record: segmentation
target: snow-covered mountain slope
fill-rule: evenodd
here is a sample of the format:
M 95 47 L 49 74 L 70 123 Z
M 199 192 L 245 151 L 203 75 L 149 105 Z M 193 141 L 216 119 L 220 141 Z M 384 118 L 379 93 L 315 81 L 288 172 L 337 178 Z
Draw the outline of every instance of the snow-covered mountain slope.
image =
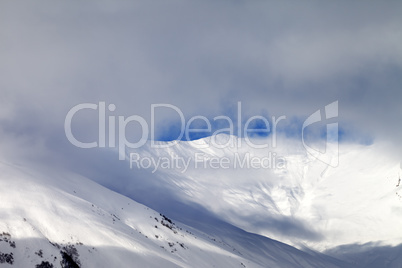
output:
M 348 267 L 345 263 L 319 253 L 307 253 L 279 242 L 232 227 L 215 225 L 204 226 L 203 232 L 191 227 L 171 220 L 170 218 L 79 175 L 50 168 L 19 166 L 1 161 L 0 166 L 0 267 L 7 267 L 226 267 Z M 216 229 L 220 235 L 215 236 Z
M 181 142 L 168 148 L 156 149 L 149 144 L 137 150 L 132 150 L 131 161 L 134 174 L 136 170 L 148 170 L 149 180 L 135 180 L 135 187 L 125 190 L 127 195 L 142 196 L 136 189 L 159 188 L 158 193 L 165 193 L 165 200 L 201 207 L 217 218 L 247 231 L 273 238 L 300 247 L 307 246 L 320 251 L 347 244 L 358 244 L 374 242 L 383 245 L 395 246 L 402 243 L 402 231 L 399 226 L 402 221 L 402 183 L 398 183 L 401 171 L 399 162 L 390 156 L 382 144 L 365 145 L 347 144 L 339 144 L 339 166 L 332 167 L 310 156 L 302 146 L 296 142 L 288 139 L 278 139 L 276 148 L 260 149 L 251 148 L 245 141 L 232 136 L 220 135 L 216 138 L 222 145 L 228 141 L 236 146 L 224 148 L 212 147 L 210 138 L 187 142 Z M 157 203 L 161 196 L 153 198 L 151 194 L 147 199 L 138 199 L 145 203 L 166 212 L 185 222 L 191 215 L 178 215 L 162 202 Z M 266 158 L 265 167 L 233 167 L 233 162 L 242 161 L 246 156 L 258 159 Z M 216 162 L 224 158 L 228 159 L 228 168 L 219 166 Z M 162 165 L 163 159 L 171 159 L 172 166 Z M 146 158 L 156 160 L 149 168 L 148 161 L 139 162 Z M 186 169 L 181 159 L 190 161 Z M 266 169 L 270 157 L 272 165 Z M 157 165 L 157 159 L 162 161 Z M 175 161 L 180 164 L 174 166 Z

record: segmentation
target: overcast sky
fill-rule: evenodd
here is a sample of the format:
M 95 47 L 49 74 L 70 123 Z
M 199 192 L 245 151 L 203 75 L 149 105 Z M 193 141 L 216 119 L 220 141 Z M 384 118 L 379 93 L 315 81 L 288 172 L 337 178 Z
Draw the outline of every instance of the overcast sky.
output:
M 239 100 L 246 115 L 287 116 L 289 122 L 302 120 L 315 111 L 334 101 L 339 100 L 339 125 L 351 141 L 371 140 L 375 142 L 387 141 L 393 144 L 394 153 L 402 160 L 402 1 L 148 1 L 0 1 L 0 144 L 2 153 L 36 157 L 41 154 L 52 155 L 55 151 L 60 156 L 74 153 L 64 134 L 64 120 L 68 111 L 77 104 L 87 102 L 96 104 L 100 101 L 116 104 L 116 111 L 112 115 L 140 115 L 149 121 L 151 103 L 168 103 L 179 107 L 187 118 L 197 114 L 211 118 L 218 115 L 232 115 Z M 89 137 L 98 131 L 96 117 L 88 113 L 88 118 L 80 118 L 75 125 L 77 133 Z M 162 113 L 157 121 L 159 136 L 176 124 L 178 119 L 170 113 Z

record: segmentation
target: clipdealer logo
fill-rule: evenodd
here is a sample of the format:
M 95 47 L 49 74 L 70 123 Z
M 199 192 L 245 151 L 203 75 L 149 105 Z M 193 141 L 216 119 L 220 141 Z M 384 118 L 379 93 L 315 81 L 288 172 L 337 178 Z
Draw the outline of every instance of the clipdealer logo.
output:
M 115 104 L 109 104 L 107 108 L 105 102 L 99 102 L 99 104 L 87 103 L 79 104 L 70 109 L 66 116 L 64 124 L 65 134 L 70 143 L 77 147 L 85 149 L 100 147 L 118 148 L 119 154 L 119 160 L 126 160 L 126 148 L 137 149 L 143 146 L 150 140 L 152 148 L 167 148 L 175 145 L 182 139 L 190 140 L 191 133 L 197 133 L 202 132 L 211 134 L 211 143 L 204 146 L 212 146 L 218 148 L 226 148 L 234 145 L 229 142 L 223 144 L 216 141 L 216 135 L 224 132 L 233 135 L 242 136 L 246 144 L 252 148 L 261 149 L 268 148 L 270 144 L 266 143 L 260 144 L 254 143 L 250 137 L 254 133 L 272 133 L 272 147 L 276 147 L 276 136 L 277 126 L 279 122 L 286 119 L 286 116 L 281 116 L 277 118 L 273 115 L 271 118 L 272 125 L 268 119 L 260 115 L 256 115 L 249 117 L 243 125 L 243 120 L 241 102 L 238 102 L 237 109 L 237 121 L 234 122 L 230 117 L 223 115 L 217 116 L 212 119 L 214 122 L 219 120 L 228 122 L 229 127 L 212 132 L 212 125 L 209 119 L 204 116 L 199 115 L 191 117 L 186 123 L 184 113 L 177 107 L 170 104 L 152 104 L 150 112 L 151 117 L 150 124 L 142 117 L 138 115 L 133 115 L 126 117 L 122 116 L 110 115 L 106 116 L 106 110 L 110 113 L 116 110 Z M 155 132 L 156 110 L 161 108 L 170 109 L 175 112 L 180 118 L 180 133 L 176 140 L 168 143 L 162 144 L 155 142 Z M 82 113 L 88 110 L 98 110 L 98 141 L 86 142 L 79 141 L 73 133 L 72 126 L 73 120 L 77 113 Z M 132 123 L 136 123 L 140 125 L 141 131 L 141 138 L 136 142 L 130 142 L 126 136 L 126 127 Z M 205 122 L 206 128 L 201 129 L 192 127 L 192 123 L 196 120 Z M 252 129 L 252 122 L 258 120 L 264 123 L 264 128 Z M 239 140 L 236 146 L 241 146 L 243 140 Z M 116 134 L 116 125 L 118 131 Z M 105 128 L 108 124 L 108 129 Z
M 167 148 L 175 145 L 184 138 L 189 141 L 191 133 L 208 133 L 210 137 L 210 142 L 200 145 L 200 149 L 211 147 L 222 149 L 227 148 L 240 148 L 243 142 L 251 148 L 260 149 L 273 148 L 277 147 L 277 127 L 279 122 L 287 118 L 283 115 L 278 117 L 272 116 L 270 120 L 260 115 L 254 115 L 243 121 L 241 101 L 237 103 L 237 120 L 233 121 L 230 117 L 223 115 L 214 117 L 212 121 L 226 121 L 229 127 L 212 132 L 212 125 L 210 120 L 204 116 L 199 115 L 191 117 L 186 123 L 184 113 L 176 106 L 169 104 L 151 104 L 150 115 L 150 124 L 142 117 L 138 115 L 132 115 L 127 117 L 114 115 L 117 105 L 111 104 L 107 105 L 102 101 L 97 104 L 91 103 L 81 103 L 70 109 L 65 118 L 64 128 L 67 139 L 75 146 L 83 149 L 96 148 L 118 148 L 119 160 L 127 160 L 127 149 L 137 149 L 149 142 L 152 148 Z M 327 124 L 327 139 L 325 152 L 321 152 L 309 146 L 305 140 L 305 129 L 309 126 L 326 119 L 338 117 L 338 102 L 336 101 L 324 107 L 325 115 L 323 120 L 320 110 L 316 111 L 305 120 L 301 131 L 302 143 L 308 153 L 319 160 L 333 167 L 338 166 L 338 123 Z M 164 143 L 155 142 L 155 126 L 157 109 L 170 109 L 180 117 L 180 133 L 175 141 Z M 72 123 L 77 113 L 85 113 L 86 109 L 98 111 L 98 137 L 89 143 L 78 140 L 72 129 Z M 139 124 L 141 137 L 137 142 L 130 142 L 126 136 L 126 129 L 131 124 Z M 163 160 L 141 160 L 138 154 L 130 153 L 129 157 L 130 165 L 141 163 L 145 166 L 154 167 Z M 227 133 L 233 136 L 242 137 L 237 139 L 235 143 L 228 141 L 223 143 L 217 142 L 216 138 L 219 133 Z M 269 138 L 263 143 L 256 143 L 249 137 L 253 133 L 265 133 Z M 243 166 L 255 168 L 267 166 L 263 162 L 268 160 L 266 155 L 264 159 L 246 158 L 261 164 L 257 165 L 243 164 L 237 166 Z M 193 128 L 193 121 L 204 121 L 205 128 Z M 253 122 L 258 121 L 263 123 L 264 127 L 253 129 Z M 277 158 L 276 154 L 267 151 L 270 158 L 269 162 L 273 163 L 272 157 Z M 219 168 L 227 168 L 226 160 L 223 161 Z M 190 160 L 183 160 L 185 162 L 189 163 Z M 283 159 L 278 163 L 283 163 Z
M 306 127 L 325 120 L 333 119 L 338 117 L 338 100 L 325 106 L 323 112 L 324 116 L 321 115 L 321 110 L 317 110 L 306 119 L 303 124 L 302 129 L 302 142 L 304 147 L 309 154 L 315 158 L 321 161 L 330 166 L 335 167 L 339 166 L 339 135 L 338 124 L 337 122 L 331 123 L 326 123 L 326 136 L 325 151 L 323 152 L 307 145 L 305 141 L 305 131 Z

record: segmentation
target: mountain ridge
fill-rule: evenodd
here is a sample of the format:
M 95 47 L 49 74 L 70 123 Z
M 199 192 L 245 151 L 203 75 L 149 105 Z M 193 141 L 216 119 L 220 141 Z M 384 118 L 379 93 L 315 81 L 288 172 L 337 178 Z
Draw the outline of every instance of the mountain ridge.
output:
M 2 238 L 0 242 L 0 251 L 3 257 L 2 265 L 13 267 L 159 267 L 204 267 L 208 266 L 255 267 L 263 267 L 267 264 L 271 267 L 301 267 L 323 267 L 342 267 L 337 265 L 343 262 L 324 255 L 316 256 L 303 252 L 284 244 L 262 237 L 252 241 L 266 241 L 262 245 L 271 250 L 261 254 L 251 253 L 257 248 L 251 247 L 247 252 L 243 246 L 237 250 L 239 240 L 233 239 L 230 244 L 219 238 L 172 220 L 166 216 L 123 196 L 113 192 L 81 176 L 68 172 L 64 173 L 50 168 L 36 170 L 31 168 L 20 167 L 0 162 L 1 174 L 0 183 L 2 189 L 8 189 L 1 195 L 2 219 L 0 223 Z M 254 234 L 241 233 L 240 239 L 249 240 Z M 253 255 L 260 257 L 252 260 Z

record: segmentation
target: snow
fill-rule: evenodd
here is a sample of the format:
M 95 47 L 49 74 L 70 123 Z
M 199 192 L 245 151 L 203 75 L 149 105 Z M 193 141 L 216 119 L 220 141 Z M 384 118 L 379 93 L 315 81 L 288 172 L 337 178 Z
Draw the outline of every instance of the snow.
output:
M 340 144 L 339 167 L 331 167 L 307 154 L 295 140 L 280 139 L 277 146 L 268 148 L 278 159 L 280 165 L 273 168 L 217 168 L 209 162 L 224 158 L 234 162 L 236 157 L 262 158 L 267 156 L 267 150 L 251 148 L 245 141 L 232 136 L 218 135 L 217 142 L 243 145 L 224 148 L 209 146 L 211 142 L 208 138 L 189 142 L 180 142 L 171 148 L 153 149 L 150 143 L 134 152 L 143 157 L 189 159 L 187 170 L 172 167 L 142 170 L 134 165 L 129 182 L 110 177 L 109 181 L 115 192 L 97 183 L 98 177 L 90 178 L 59 168 L 29 163 L 19 165 L 0 160 L 0 260 L 3 267 L 32 267 L 45 261 L 59 268 L 65 253 L 83 267 L 400 267 L 402 233 L 400 227 L 402 216 L 402 186 L 399 182 L 401 167 L 387 152 L 383 144 L 364 145 Z M 207 161 L 200 166 L 195 167 L 195 154 L 201 154 Z M 12 253 L 13 264 L 6 263 L 6 258 Z
M 329 257 L 306 253 L 292 247 L 270 239 L 243 231 L 234 227 L 221 229 L 216 226 L 209 226 L 209 234 L 175 221 L 149 208 L 104 187 L 80 175 L 47 167 L 18 166 L 1 160 L 0 165 L 0 186 L 2 190 L 0 197 L 1 220 L 0 225 L 0 253 L 12 255 L 12 262 L 2 262 L 3 267 L 30 267 L 47 262 L 55 267 L 61 267 L 62 255 L 66 254 L 82 267 L 267 267 L 340 267 L 342 262 Z
M 210 138 L 188 142 L 182 142 L 168 149 L 155 149 L 149 146 L 135 152 L 147 157 L 168 157 L 172 154 L 184 158 L 192 157 L 194 162 L 195 154 L 200 153 L 211 159 L 215 157 L 234 159 L 236 153 L 242 158 L 246 153 L 258 157 L 266 156 L 269 151 L 285 158 L 286 168 L 214 168 L 209 165 L 195 168 L 193 162 L 185 172 L 181 170 L 159 168 L 155 174 L 148 174 L 156 183 L 152 187 L 159 187 L 168 193 L 170 199 L 186 204 L 195 203 L 212 214 L 217 218 L 247 231 L 276 239 L 300 248 L 307 247 L 322 251 L 347 244 L 379 243 L 383 245 L 396 246 L 402 242 L 402 232 L 398 223 L 402 222 L 402 187 L 397 185 L 401 171 L 399 163 L 388 153 L 386 144 L 361 145 L 355 144 L 339 144 L 339 166 L 333 167 L 310 156 L 297 141 L 285 138 L 279 139 L 276 148 L 260 149 L 251 148 L 245 141 L 231 136 L 220 135 L 217 139 L 228 140 L 232 143 L 241 143 L 241 147 L 229 148 L 204 147 L 211 143 Z M 157 205 L 155 208 L 175 213 L 162 205 Z M 190 215 L 181 216 L 173 215 L 183 221 Z M 136 181 L 136 183 L 145 185 L 149 182 Z M 153 201 L 149 201 L 148 205 L 153 205 Z

